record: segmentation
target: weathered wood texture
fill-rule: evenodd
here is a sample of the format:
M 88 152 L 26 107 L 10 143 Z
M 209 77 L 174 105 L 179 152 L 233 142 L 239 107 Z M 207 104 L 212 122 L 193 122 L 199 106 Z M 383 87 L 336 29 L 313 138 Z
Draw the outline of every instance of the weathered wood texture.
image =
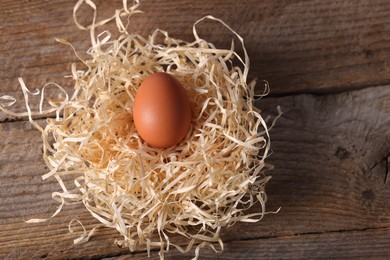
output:
M 249 224 L 239 223 L 223 232 L 223 239 L 229 242 L 225 254 L 218 255 L 206 250 L 203 255 L 206 259 L 294 258 L 302 258 L 306 256 L 346 257 L 349 249 L 352 256 L 390 256 L 387 244 L 390 238 L 390 180 L 386 181 L 390 148 L 390 87 L 384 86 L 339 94 L 317 95 L 304 94 L 260 100 L 257 105 L 263 109 L 265 114 L 275 114 L 277 105 L 281 105 L 284 113 L 272 131 L 272 145 L 274 153 L 268 160 L 276 166 L 272 173 L 273 177 L 267 188 L 269 197 L 268 210 L 274 211 L 281 207 L 280 213 L 266 215 L 261 222 Z M 17 259 L 43 258 L 48 259 L 65 259 L 83 257 L 112 257 L 129 253 L 126 249 L 120 249 L 112 243 L 116 236 L 115 231 L 102 229 L 87 244 L 73 245 L 73 241 L 81 232 L 80 228 L 75 228 L 76 233 L 68 234 L 67 225 L 71 219 L 76 218 L 82 220 L 88 230 L 96 223 L 81 205 L 65 207 L 62 213 L 48 223 L 34 224 L 24 224 L 23 221 L 32 217 L 47 217 L 56 210 L 57 203 L 51 201 L 51 192 L 61 188 L 53 180 L 43 181 L 39 178 L 46 170 L 41 158 L 39 133 L 32 128 L 28 122 L 2 122 L 0 128 L 0 258 Z M 181 260 L 181 255 L 174 251 L 166 256 Z M 144 252 L 123 258 L 145 258 Z M 157 252 L 152 252 L 153 257 L 157 257 Z
M 252 62 L 251 77 L 269 81 L 273 95 L 296 92 L 326 92 L 386 84 L 390 83 L 388 57 L 390 57 L 390 2 L 386 0 L 336 0 L 330 1 L 314 0 L 306 1 L 290 0 L 286 1 L 258 0 L 239 1 L 233 0 L 197 0 L 155 0 L 142 2 L 141 8 L 145 13 L 134 16 L 129 30 L 146 36 L 157 28 L 167 30 L 172 36 L 192 41 L 192 24 L 201 17 L 208 14 L 221 18 L 244 37 Z M 67 39 L 84 55 L 85 51 L 90 45 L 88 32 L 80 31 L 73 23 L 72 12 L 75 1 L 60 0 L 50 1 L 18 1 L 2 0 L 0 6 L 0 93 L 14 95 L 19 101 L 15 109 L 20 111 L 24 109 L 17 77 L 23 77 L 29 87 L 35 89 L 50 81 L 57 82 L 71 89 L 72 82 L 63 78 L 70 73 L 70 63 L 77 61 L 71 49 L 54 41 L 55 37 Z M 222 48 L 230 44 L 233 35 L 216 23 L 211 22 L 199 26 L 200 34 Z M 110 17 L 121 1 L 101 1 L 96 1 L 100 17 Z M 84 25 L 91 20 L 91 11 L 87 8 L 82 8 L 79 14 Z M 113 25 L 106 28 L 115 30 Z M 5 116 L 1 115 L 0 120 L 5 120 Z
M 263 259 L 388 259 L 390 252 L 389 244 L 390 240 L 389 234 L 390 229 L 384 228 L 364 231 L 336 232 L 317 234 L 307 234 L 296 236 L 265 239 L 238 241 L 229 242 L 225 244 L 225 248 L 222 254 L 217 255 L 210 249 L 206 249 L 201 254 L 201 259 L 230 259 L 234 260 Z M 146 253 L 134 255 L 127 255 L 105 258 L 104 260 L 148 259 L 153 260 L 160 259 L 154 254 L 149 259 Z M 171 253 L 164 259 L 171 260 L 190 259 L 194 252 L 184 255 L 177 253 Z M 369 237 L 371 243 L 366 243 Z

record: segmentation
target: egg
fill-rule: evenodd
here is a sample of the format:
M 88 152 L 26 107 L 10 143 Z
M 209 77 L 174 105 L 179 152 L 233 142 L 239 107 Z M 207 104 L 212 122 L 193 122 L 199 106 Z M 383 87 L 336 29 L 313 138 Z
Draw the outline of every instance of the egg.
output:
M 133 113 L 134 124 L 139 135 L 142 139 L 150 145 L 155 147 L 164 148 L 170 147 L 178 144 L 187 134 L 190 128 L 191 122 L 191 107 L 188 95 L 179 81 L 173 76 L 167 73 L 162 72 L 158 72 L 145 78 L 142 82 L 135 96 L 134 102 Z

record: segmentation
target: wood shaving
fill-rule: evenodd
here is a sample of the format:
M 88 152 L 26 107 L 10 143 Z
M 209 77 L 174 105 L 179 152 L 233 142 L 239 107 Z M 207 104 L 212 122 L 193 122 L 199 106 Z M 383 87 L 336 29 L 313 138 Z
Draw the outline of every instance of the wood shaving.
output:
M 41 91 L 31 92 L 20 78 L 27 109 L 26 113 L 14 113 L 6 108 L 15 104 L 15 99 L 9 96 L 0 96 L 0 109 L 11 115 L 28 115 L 30 121 L 42 134 L 45 161 L 50 170 L 42 178 L 56 178 L 63 190 L 54 192 L 52 197 L 62 203 L 53 216 L 57 215 L 67 203 L 83 203 L 88 211 L 105 227 L 115 228 L 124 239 L 115 242 L 134 251 L 142 245 L 148 249 L 159 248 L 161 259 L 171 246 L 184 253 L 195 247 L 195 258 L 199 258 L 200 248 L 207 246 L 217 251 L 223 250 L 223 243 L 220 237 L 221 230 L 238 222 L 257 222 L 264 216 L 267 197 L 264 188 L 270 177 L 263 174 L 269 166 L 264 162 L 270 151 L 270 144 L 267 126 L 258 109 L 253 105 L 256 81 L 248 82 L 249 60 L 242 38 L 221 20 L 211 16 L 204 17 L 196 22 L 193 27 L 194 42 L 188 42 L 170 37 L 167 32 L 158 29 L 147 38 L 128 33 L 122 19 L 138 12 L 138 0 L 130 7 L 123 0 L 123 9 L 119 10 L 110 18 L 96 22 L 96 7 L 92 1 L 81 1 L 75 5 L 74 16 L 78 28 L 90 30 L 92 46 L 88 51 L 89 59 L 84 60 L 75 52 L 84 65 L 83 70 L 72 65 L 72 77 L 74 81 L 74 93 L 68 94 L 61 86 L 52 83 L 45 86 Z M 132 112 L 134 97 L 143 79 L 158 70 L 172 74 L 182 83 L 189 95 L 193 111 L 192 126 L 184 140 L 175 147 L 163 149 L 148 146 L 139 136 L 133 124 Z M 230 49 L 218 49 L 197 34 L 196 25 L 206 19 L 217 21 L 232 32 L 242 45 L 245 57 L 240 57 L 232 44 Z M 77 20 L 77 9 L 85 3 L 95 10 L 92 26 L 84 27 Z M 95 36 L 96 28 L 112 20 L 116 20 L 121 36 L 114 40 L 109 31 L 104 31 Z M 50 108 L 43 111 L 44 91 L 49 86 L 58 88 L 61 98 L 49 101 Z M 32 112 L 29 107 L 28 95 L 41 95 L 40 112 Z M 40 126 L 33 120 L 32 115 L 46 115 L 54 112 L 56 117 L 47 119 L 45 128 Z M 73 175 L 75 188 L 69 189 L 64 183 L 63 176 Z M 89 234 L 85 231 L 74 243 L 87 242 L 95 228 Z M 171 242 L 173 236 L 181 236 L 184 246 Z M 68 227 L 71 232 L 74 224 L 82 222 L 73 220 Z M 240 67 L 233 65 L 234 58 L 241 63 Z M 73 46 L 65 40 L 57 39 L 59 42 Z M 35 223 L 43 220 L 33 219 L 28 223 Z M 257 207 L 250 213 L 246 213 L 251 207 Z M 156 41 L 162 37 L 163 43 Z M 264 96 L 268 91 L 267 84 Z

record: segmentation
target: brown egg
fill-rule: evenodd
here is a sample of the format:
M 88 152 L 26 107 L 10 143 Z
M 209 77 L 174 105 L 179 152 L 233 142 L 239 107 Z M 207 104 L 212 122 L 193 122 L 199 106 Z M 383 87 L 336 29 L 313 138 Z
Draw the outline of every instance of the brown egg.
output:
M 171 75 L 163 72 L 158 72 L 147 77 L 143 81 L 135 97 L 133 113 L 135 127 L 142 139 L 152 146 L 164 148 L 176 145 L 184 138 L 190 129 L 191 119 L 191 108 L 189 99 L 187 93 L 178 80 Z

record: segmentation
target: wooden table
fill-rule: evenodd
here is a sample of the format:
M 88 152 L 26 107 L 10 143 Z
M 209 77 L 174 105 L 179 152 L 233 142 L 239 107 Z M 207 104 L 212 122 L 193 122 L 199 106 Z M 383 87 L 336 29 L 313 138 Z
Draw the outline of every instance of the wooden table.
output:
M 224 231 L 225 251 L 218 256 L 208 249 L 203 251 L 201 259 L 215 259 L 348 258 L 390 258 L 390 90 L 390 0 L 336 0 L 332 1 L 312 0 L 307 1 L 289 0 L 284 1 L 262 0 L 198 0 L 151 0 L 142 2 L 141 8 L 145 13 L 134 16 L 130 30 L 146 36 L 158 27 L 168 31 L 172 36 L 192 41 L 192 23 L 207 13 L 221 18 L 243 36 L 251 59 L 250 77 L 269 81 L 271 88 L 270 96 L 256 103 L 266 114 L 277 115 L 276 107 L 280 105 L 284 113 L 271 132 L 273 154 L 267 161 L 275 166 L 267 191 L 269 198 L 266 210 L 274 211 L 281 207 L 280 213 L 267 215 L 258 223 L 240 223 Z M 0 112 L 0 259 L 70 259 L 74 258 L 113 259 L 143 259 L 147 256 L 144 250 L 131 254 L 113 244 L 113 240 L 118 237 L 114 230 L 100 228 L 90 242 L 79 245 L 72 244 L 81 229 L 69 234 L 67 225 L 72 218 L 79 218 L 88 229 L 97 223 L 81 205 L 66 206 L 60 214 L 49 222 L 37 224 L 25 224 L 26 219 L 50 217 L 59 204 L 51 199 L 51 193 L 60 188 L 54 179 L 43 181 L 40 176 L 47 172 L 42 156 L 40 133 L 24 118 L 15 118 Z M 20 1 L 2 0 L 0 6 L 0 95 L 11 95 L 17 98 L 13 111 L 24 111 L 25 107 L 17 77 L 22 77 L 30 88 L 39 88 L 51 80 L 72 89 L 72 84 L 64 76 L 70 74 L 71 63 L 77 61 L 71 49 L 54 41 L 55 37 L 70 40 L 83 56 L 90 43 L 88 33 L 77 29 L 72 20 L 72 12 L 75 1 L 62 0 L 48 1 Z M 214 23 L 207 23 L 199 28 L 201 35 L 221 47 L 226 47 L 234 36 Z M 121 5 L 120 1 L 96 1 L 101 17 L 108 17 Z M 87 24 L 91 17 L 91 10 L 82 7 L 83 23 Z M 172 249 L 166 259 L 182 259 L 183 255 Z M 157 251 L 152 251 L 151 259 L 158 258 Z M 37 109 L 38 102 L 33 100 L 33 109 Z M 193 255 L 193 251 L 183 257 L 187 259 Z

